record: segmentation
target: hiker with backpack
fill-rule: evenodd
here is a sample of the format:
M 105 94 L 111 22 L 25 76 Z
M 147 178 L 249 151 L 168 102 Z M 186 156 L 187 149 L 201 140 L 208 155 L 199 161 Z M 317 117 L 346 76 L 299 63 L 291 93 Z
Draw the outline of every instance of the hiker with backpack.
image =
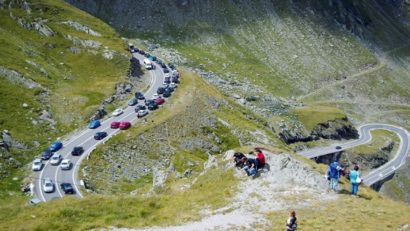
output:
M 256 159 L 252 158 L 250 158 L 244 157 L 243 160 L 245 164 L 243 169 L 244 169 L 248 176 L 254 176 L 257 172 L 257 163 Z
M 264 168 L 264 167 L 266 163 L 265 157 L 261 149 L 259 148 L 255 148 L 256 155 L 257 165 L 257 169 L 261 169 Z
M 331 189 L 335 192 L 337 192 L 338 188 L 338 182 L 341 175 L 341 172 L 342 168 L 339 163 L 338 160 L 335 160 L 334 162 L 330 164 L 328 168 L 327 173 L 328 178 L 330 178 L 330 189 Z
M 297 230 L 297 220 L 295 211 L 291 211 L 293 212 L 290 212 L 289 217 L 286 222 L 286 231 L 293 231 Z
M 235 152 L 233 156 L 234 162 L 235 162 L 235 166 L 239 168 L 243 168 L 244 164 L 243 158 L 246 157 L 243 153 L 237 152 Z
M 358 189 L 359 185 L 362 181 L 361 177 L 360 179 L 360 174 L 358 165 L 355 165 L 353 170 L 351 171 L 350 172 L 349 176 L 351 184 L 351 193 L 353 196 L 357 196 L 358 192 Z

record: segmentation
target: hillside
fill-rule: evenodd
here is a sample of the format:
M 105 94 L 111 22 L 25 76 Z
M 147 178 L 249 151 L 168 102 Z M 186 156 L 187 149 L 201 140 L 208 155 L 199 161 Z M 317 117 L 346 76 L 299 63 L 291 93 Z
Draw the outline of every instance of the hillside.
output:
M 124 49 L 125 45 L 121 39 L 114 30 L 99 20 L 63 2 L 57 1 L 1 1 L 0 6 L 0 79 L 1 86 L 0 97 L 0 130 L 1 154 L 0 163 L 1 193 L 2 197 L 7 190 L 16 191 L 21 183 L 21 173 L 26 171 L 20 168 L 31 161 L 33 157 L 40 154 L 53 140 L 66 134 L 86 124 L 100 106 L 102 101 L 118 91 L 117 84 L 130 81 L 127 76 L 129 65 L 129 56 Z M 11 179 L 18 174 L 17 183 Z
M 341 178 L 339 194 L 330 192 L 324 175 L 331 156 L 313 161 L 294 153 L 299 150 L 358 138 L 357 125 L 369 122 L 383 122 L 398 125 L 410 130 L 409 118 L 410 108 L 408 42 L 410 38 L 409 1 L 291 1 L 247 0 L 223 1 L 160 0 L 148 1 L 112 0 L 30 0 L 0 0 L 0 52 L 7 55 L 0 56 L 0 114 L 0 211 L 0 230 L 281 230 L 290 210 L 297 210 L 299 230 L 409 230 L 410 220 L 409 193 L 408 163 L 381 187 L 380 193 L 362 184 L 357 197 L 351 197 L 349 180 Z M 131 62 L 126 43 L 131 43 L 163 60 L 176 64 L 181 77 L 181 82 L 166 103 L 127 130 L 120 132 L 85 151 L 78 173 L 79 187 L 84 198 L 69 195 L 32 206 L 27 203 L 32 194 L 19 192 L 19 186 L 33 181 L 29 163 L 56 138 L 73 136 L 84 128 L 91 118 L 100 117 L 117 107 L 124 106 L 133 92 L 148 90 L 147 72 Z M 388 161 L 398 148 L 399 138 L 389 131 L 372 131 L 374 138 L 370 143 L 337 153 L 345 166 L 359 163 L 364 174 Z M 243 170 L 234 167 L 231 158 L 235 151 L 241 151 L 251 157 L 254 147 L 262 147 L 267 157 L 267 167 L 254 177 L 247 177 Z
M 84 1 L 66 0 L 74 5 L 106 21 L 126 37 L 138 37 L 136 44 L 174 63 L 189 66 L 226 95 L 263 117 L 279 136 L 296 150 L 311 146 L 328 143 L 327 139 L 353 138 L 356 132 L 350 126 L 370 122 L 395 124 L 409 129 L 410 103 L 409 61 L 408 57 L 410 36 L 408 12 L 410 7 L 407 1 L 284 1 L 209 1 L 205 2 L 185 1 L 140 1 L 137 7 L 130 7 L 133 1 Z M 326 131 L 321 130 L 320 124 L 336 126 Z M 340 136 L 340 130 L 347 131 L 346 135 Z M 116 17 L 119 12 L 125 17 Z

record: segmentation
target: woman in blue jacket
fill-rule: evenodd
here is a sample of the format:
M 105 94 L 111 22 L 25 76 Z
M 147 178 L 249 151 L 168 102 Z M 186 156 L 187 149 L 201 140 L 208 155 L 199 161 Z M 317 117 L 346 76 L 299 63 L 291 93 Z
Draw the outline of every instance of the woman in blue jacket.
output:
M 351 186 L 351 193 L 356 196 L 358 193 L 358 188 L 360 183 L 361 183 L 360 173 L 359 170 L 358 172 L 359 168 L 356 164 L 354 167 L 354 170 L 350 171 L 349 178 L 350 178 Z

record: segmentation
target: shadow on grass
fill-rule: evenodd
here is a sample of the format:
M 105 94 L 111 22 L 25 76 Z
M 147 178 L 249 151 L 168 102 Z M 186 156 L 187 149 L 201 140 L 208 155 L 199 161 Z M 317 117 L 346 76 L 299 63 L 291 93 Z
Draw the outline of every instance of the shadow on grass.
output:
M 347 195 L 352 195 L 351 191 L 350 191 L 346 189 L 342 189 L 337 193 Z M 358 193 L 360 194 L 356 197 L 361 198 L 368 200 L 370 200 L 373 198 L 370 196 L 365 195 Z

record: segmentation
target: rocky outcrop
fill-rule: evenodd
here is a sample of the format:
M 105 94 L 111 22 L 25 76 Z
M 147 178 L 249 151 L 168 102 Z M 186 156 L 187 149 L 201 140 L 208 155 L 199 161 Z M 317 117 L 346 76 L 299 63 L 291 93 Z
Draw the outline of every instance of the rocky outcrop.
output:
M 47 37 L 50 37 L 55 35 L 55 33 L 51 28 L 46 25 L 47 20 L 39 19 L 37 19 L 37 21 L 30 22 L 23 18 L 17 18 L 17 23 L 22 27 L 29 30 L 34 30 L 38 32 L 40 34 Z
M 290 128 L 287 126 L 281 126 L 281 130 L 278 135 L 286 144 L 290 144 L 298 142 L 307 142 L 320 139 L 320 138 L 341 140 L 342 139 L 354 139 L 359 137 L 358 132 L 348 120 L 346 117 L 341 119 L 337 119 L 328 121 L 324 123 L 320 123 L 314 127 L 310 134 L 306 134 L 306 132 L 301 129 L 296 128 Z
M 0 144 L 3 144 L 1 146 L 8 150 L 12 148 L 16 149 L 25 150 L 27 149 L 27 146 L 12 138 L 11 133 L 7 130 L 3 130 L 1 133 L 1 137 Z
M 101 34 L 93 30 L 87 26 L 81 24 L 77 22 L 68 20 L 61 23 L 67 25 L 79 31 L 82 31 L 93 36 L 100 37 L 101 35 Z
M 78 37 L 67 34 L 63 36 L 68 40 L 72 41 L 74 46 L 80 46 L 90 48 L 99 48 L 102 44 L 100 42 L 93 40 L 85 40 L 78 38 Z
M 139 78 L 143 75 L 142 68 L 141 70 L 141 65 L 138 59 L 134 57 L 133 56 L 130 60 L 130 66 L 128 72 L 128 76 L 130 79 Z
M 359 137 L 358 132 L 350 123 L 347 118 L 347 117 L 344 118 L 331 121 L 327 121 L 326 123 L 321 123 L 316 126 L 311 133 L 311 136 L 316 137 L 314 136 L 327 139 L 334 139 L 338 140 L 345 139 L 355 139 Z
M 15 83 L 20 84 L 30 89 L 35 88 L 45 89 L 45 88 L 41 86 L 41 85 L 34 81 L 25 77 L 20 73 L 14 70 L 11 70 L 2 66 L 0 66 L 0 76 L 4 77 L 11 82 Z

